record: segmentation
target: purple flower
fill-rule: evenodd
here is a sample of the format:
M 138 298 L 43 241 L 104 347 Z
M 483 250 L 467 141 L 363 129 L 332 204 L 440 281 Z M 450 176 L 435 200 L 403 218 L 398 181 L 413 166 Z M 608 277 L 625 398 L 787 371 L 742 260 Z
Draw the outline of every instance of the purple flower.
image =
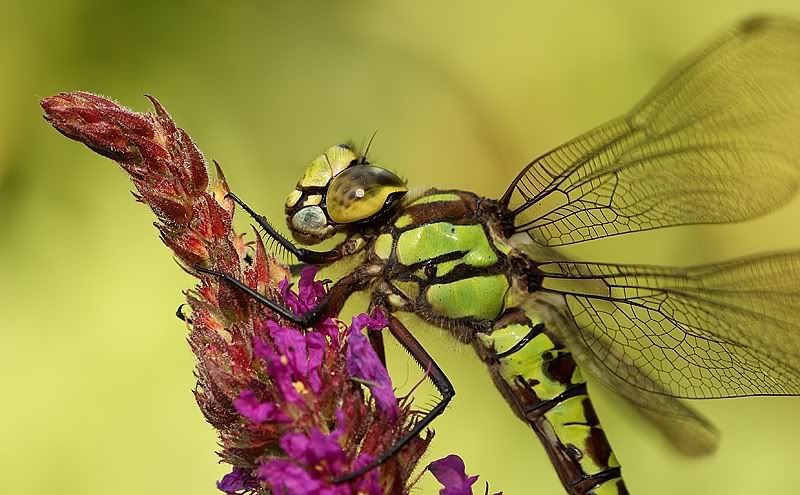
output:
M 457 455 L 452 454 L 430 463 L 427 468 L 444 487 L 439 491 L 439 495 L 473 495 L 472 487 L 478 479 L 478 475 L 469 477 L 465 474 L 465 465 L 463 460 Z M 502 495 L 501 491 L 493 495 Z M 488 493 L 488 484 L 486 490 Z
M 382 495 L 383 491 L 380 485 L 378 474 L 375 470 L 363 475 L 353 482 L 339 485 L 333 483 L 332 479 L 348 473 L 348 457 L 339 443 L 345 419 L 344 415 L 340 410 L 337 414 L 338 428 L 327 435 L 314 427 L 307 433 L 294 432 L 285 434 L 280 441 L 281 449 L 289 456 L 289 460 L 277 459 L 267 461 L 258 469 L 258 476 L 265 481 L 273 490 L 275 495 Z M 352 470 L 373 460 L 370 456 L 362 455 L 355 461 Z
M 394 421 L 398 418 L 400 413 L 389 374 L 370 344 L 368 338 L 362 334 L 361 330 L 366 327 L 370 330 L 375 331 L 385 328 L 389 323 L 386 317 L 381 311 L 376 311 L 374 317 L 363 313 L 353 318 L 348 337 L 348 343 L 346 356 L 348 371 L 351 377 L 360 379 L 368 386 L 374 398 L 378 409 Z
M 291 420 L 284 414 L 274 402 L 263 402 L 259 400 L 251 390 L 243 390 L 234 402 L 234 406 L 238 413 L 253 423 L 258 424 L 270 421 L 287 422 Z
M 217 488 L 229 495 L 235 495 L 243 492 L 247 490 L 253 490 L 259 487 L 258 481 L 252 477 L 247 470 L 240 468 L 234 468 L 231 472 L 225 475 L 221 480 L 216 483 Z
M 313 478 L 306 469 L 290 461 L 284 460 L 272 460 L 266 462 L 259 468 L 258 473 L 259 477 L 265 480 L 272 489 L 274 495 L 308 495 L 320 493 L 324 486 L 321 480 Z
M 289 456 L 301 464 L 307 466 L 324 466 L 330 473 L 342 474 L 347 458 L 338 442 L 341 432 L 335 431 L 329 434 L 324 434 L 319 429 L 313 428 L 307 433 L 288 433 L 281 438 L 280 446 Z
M 290 361 L 285 355 L 281 355 L 274 350 L 271 345 L 265 342 L 260 339 L 256 338 L 254 342 L 255 355 L 264 361 L 267 366 L 267 371 L 274 383 L 280 393 L 280 397 L 283 402 L 291 403 L 297 405 L 303 405 L 304 401 L 303 397 L 295 384 L 294 376 L 295 374 L 289 365 Z
M 307 265 L 301 272 L 298 284 L 298 294 L 291 291 L 291 284 L 287 279 L 280 282 L 279 287 L 283 298 L 287 306 L 297 315 L 305 313 L 314 307 L 320 298 L 324 296 L 326 291 L 324 282 L 314 280 L 318 268 L 312 265 Z
M 322 333 L 314 331 L 305 334 L 297 329 L 284 327 L 273 321 L 267 321 L 266 325 L 272 339 L 272 345 L 258 339 L 254 339 L 254 348 L 256 356 L 262 359 L 267 365 L 267 370 L 279 389 L 284 400 L 299 405 L 304 403 L 303 392 L 307 385 L 315 394 L 320 392 L 322 382 L 320 374 L 320 369 L 323 363 L 326 345 L 325 337 Z

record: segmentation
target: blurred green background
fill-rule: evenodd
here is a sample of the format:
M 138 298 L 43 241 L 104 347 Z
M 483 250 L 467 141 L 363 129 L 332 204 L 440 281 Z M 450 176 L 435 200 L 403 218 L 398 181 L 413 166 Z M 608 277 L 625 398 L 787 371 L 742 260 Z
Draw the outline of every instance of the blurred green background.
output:
M 41 119 L 38 99 L 64 90 L 85 90 L 107 95 L 140 111 L 148 109 L 143 93 L 156 95 L 207 154 L 222 163 L 233 190 L 280 224 L 284 199 L 307 163 L 329 145 L 349 139 L 362 143 L 378 129 L 370 158 L 401 173 L 411 183 L 458 187 L 497 198 L 520 167 L 543 151 L 629 108 L 673 63 L 721 29 L 756 11 L 800 13 L 796 1 L 552 2 L 373 2 L 49 1 L 5 2 L 0 40 L 0 343 L 0 492 L 12 494 L 55 493 L 69 494 L 216 493 L 214 483 L 228 468 L 215 463 L 215 434 L 202 418 L 191 396 L 193 359 L 185 342 L 186 328 L 172 315 L 191 279 L 182 273 L 157 239 L 150 211 L 131 200 L 129 182 L 114 164 L 61 137 Z M 598 391 L 597 404 L 633 494 L 796 493 L 800 399 L 756 398 L 695 403 L 724 433 L 718 454 L 698 461 L 679 457 L 653 430 L 611 395 Z M 475 357 L 432 328 L 413 326 L 451 376 L 459 395 L 439 422 L 429 461 L 455 451 L 465 459 L 469 470 L 508 495 L 563 493 L 534 434 L 512 416 Z M 800 203 L 795 202 L 768 217 L 735 226 L 675 229 L 591 243 L 570 253 L 586 259 L 687 265 L 761 251 L 800 247 L 797 225 Z M 398 385 L 416 381 L 418 372 L 394 346 L 389 366 Z M 435 485 L 427 475 L 417 492 L 435 493 Z

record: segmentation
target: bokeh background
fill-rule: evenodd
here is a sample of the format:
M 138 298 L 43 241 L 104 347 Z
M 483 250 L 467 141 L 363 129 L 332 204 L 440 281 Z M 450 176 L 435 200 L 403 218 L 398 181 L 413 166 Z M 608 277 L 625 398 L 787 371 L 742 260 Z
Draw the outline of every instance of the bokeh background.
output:
M 149 210 L 132 202 L 126 177 L 112 163 L 61 137 L 41 119 L 37 99 L 64 90 L 86 90 L 110 96 L 140 111 L 148 109 L 142 93 L 155 94 L 208 155 L 222 162 L 233 190 L 280 224 L 283 201 L 307 162 L 331 144 L 350 139 L 363 143 L 378 129 L 370 157 L 402 174 L 410 183 L 458 187 L 497 197 L 522 165 L 545 150 L 629 108 L 676 60 L 725 27 L 754 12 L 800 13 L 796 0 L 547 2 L 273 2 L 30 0 L 4 3 L 0 33 L 0 469 L 0 492 L 11 494 L 56 493 L 65 494 L 217 493 L 213 483 L 228 469 L 215 461 L 215 436 L 193 403 L 192 357 L 185 342 L 186 328 L 172 315 L 191 279 L 180 271 L 156 236 Z M 651 428 L 611 395 L 596 389 L 599 410 L 634 494 L 797 493 L 800 399 L 756 398 L 695 403 L 724 433 L 718 454 L 699 460 L 680 458 Z M 468 470 L 508 495 L 563 493 L 535 436 L 509 412 L 476 358 L 433 328 L 414 325 L 415 332 L 447 370 L 459 392 L 450 409 L 438 422 L 429 461 L 455 451 L 467 460 Z M 688 265 L 761 251 L 800 248 L 800 203 L 796 202 L 765 218 L 733 226 L 675 229 L 592 243 L 570 253 L 586 259 Z M 394 346 L 388 363 L 398 385 L 416 381 L 418 372 Z M 417 493 L 435 493 L 435 483 L 426 475 Z

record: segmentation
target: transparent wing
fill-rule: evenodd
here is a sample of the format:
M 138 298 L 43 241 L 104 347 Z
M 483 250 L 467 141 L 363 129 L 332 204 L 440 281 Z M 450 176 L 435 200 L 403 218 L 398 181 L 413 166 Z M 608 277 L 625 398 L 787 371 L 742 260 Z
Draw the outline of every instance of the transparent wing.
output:
M 712 424 L 682 401 L 665 393 L 662 386 L 647 375 L 645 371 L 631 364 L 625 364 L 624 376 L 635 377 L 634 381 L 638 383 L 647 383 L 645 389 L 635 387 L 608 369 L 582 338 L 560 295 L 558 299 L 547 304 L 550 310 L 546 312 L 549 318 L 547 322 L 548 328 L 558 332 L 583 372 L 598 379 L 614 392 L 628 401 L 639 413 L 652 422 L 679 451 L 688 455 L 704 455 L 714 452 L 718 446 L 719 434 Z M 537 294 L 539 302 L 555 295 Z M 608 351 L 620 355 L 620 350 L 612 346 Z M 624 358 L 618 356 L 619 361 L 624 362 Z
M 553 247 L 625 233 L 684 224 L 733 222 L 755 217 L 783 204 L 796 193 L 800 179 L 800 37 L 800 22 L 777 18 L 754 18 L 738 25 L 682 64 L 631 112 L 561 146 L 532 162 L 517 176 L 501 200 L 513 221 L 514 232 L 527 232 L 535 242 Z
M 771 255 L 685 269 L 588 263 L 550 262 L 539 266 L 543 292 L 562 294 L 585 348 L 600 368 L 594 372 L 617 389 L 622 386 L 656 394 L 685 398 L 711 398 L 762 395 L 800 395 L 800 252 Z
M 625 366 L 625 372 L 618 374 L 612 373 L 597 356 L 605 353 L 595 353 L 588 346 L 577 327 L 561 290 L 550 293 L 540 291 L 533 294 L 529 302 L 543 307 L 547 326 L 558 333 L 565 343 L 583 372 L 596 378 L 606 385 L 609 389 L 628 401 L 638 412 L 656 426 L 681 453 L 688 455 L 706 455 L 715 451 L 719 441 L 719 433 L 711 423 L 681 400 L 669 395 L 661 384 L 648 376 L 646 370 L 626 362 L 621 350 L 613 345 L 608 351 L 616 354 L 621 366 Z M 548 263 L 570 263 L 552 248 L 533 243 L 514 243 L 533 260 L 552 260 Z M 646 384 L 644 387 L 636 387 L 619 376 L 633 377 L 633 382 Z M 597 283 L 579 280 L 573 284 L 597 287 Z M 562 285 L 569 282 L 558 280 Z

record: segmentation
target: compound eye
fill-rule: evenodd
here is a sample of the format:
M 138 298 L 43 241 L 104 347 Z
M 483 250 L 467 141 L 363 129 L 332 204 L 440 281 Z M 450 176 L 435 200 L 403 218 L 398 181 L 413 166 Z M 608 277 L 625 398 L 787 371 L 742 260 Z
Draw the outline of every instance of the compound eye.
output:
M 327 237 L 332 229 L 332 227 L 328 225 L 326 216 L 322 209 L 318 206 L 303 207 L 293 215 L 291 220 L 293 230 L 299 233 L 306 238 L 313 238 L 321 240 Z
M 385 208 L 389 208 L 392 203 L 390 199 L 407 192 L 407 188 L 404 182 L 398 176 L 387 170 L 370 165 L 354 165 L 345 170 L 335 177 L 329 186 L 326 197 L 326 205 L 328 214 L 333 221 L 341 224 L 352 223 L 367 219 L 379 213 Z

